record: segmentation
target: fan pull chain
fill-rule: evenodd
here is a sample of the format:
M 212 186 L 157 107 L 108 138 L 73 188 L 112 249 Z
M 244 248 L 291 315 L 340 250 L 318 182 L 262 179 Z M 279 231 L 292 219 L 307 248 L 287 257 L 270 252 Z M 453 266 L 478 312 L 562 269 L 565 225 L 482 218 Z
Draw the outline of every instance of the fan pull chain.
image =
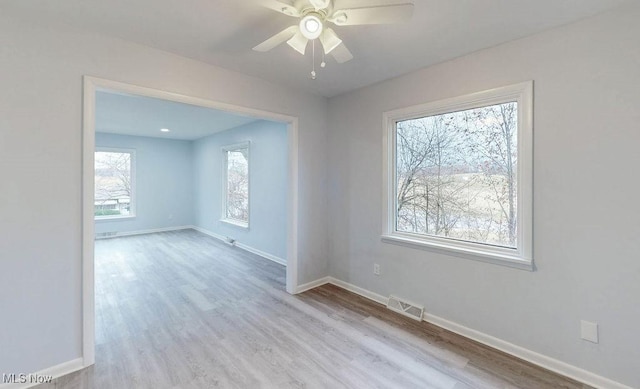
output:
M 323 48 L 322 53 L 322 62 L 320 63 L 320 67 L 323 68 L 325 68 L 326 64 L 325 59 L 325 53 Z
M 316 39 L 312 40 L 312 64 L 311 79 L 314 80 L 316 79 L 315 62 L 315 40 Z

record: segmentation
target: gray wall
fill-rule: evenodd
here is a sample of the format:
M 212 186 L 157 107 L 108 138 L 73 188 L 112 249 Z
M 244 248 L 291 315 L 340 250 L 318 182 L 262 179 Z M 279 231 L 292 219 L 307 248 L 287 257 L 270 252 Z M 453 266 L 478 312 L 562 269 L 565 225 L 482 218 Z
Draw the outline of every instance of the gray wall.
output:
M 174 140 L 145 137 L 120 135 L 104 133 L 96 133 L 96 147 L 130 148 L 136 150 L 136 169 L 135 186 L 136 215 L 134 219 L 96 220 L 95 232 L 99 233 L 116 231 L 123 232 L 156 229 L 168 227 L 193 225 L 194 218 L 193 195 L 193 180 L 191 146 L 191 141 Z M 99 104 L 96 110 L 101 110 Z
M 82 75 L 95 76 L 300 117 L 300 225 L 299 230 L 300 284 L 329 274 L 384 295 L 394 293 L 425 304 L 429 312 L 524 347 L 640 388 L 637 362 L 640 358 L 639 333 L 640 260 L 638 184 L 635 179 L 639 165 L 640 81 L 640 9 L 637 5 L 569 26 L 479 52 L 331 100 L 329 112 L 326 99 L 143 46 L 62 27 L 52 28 L 0 16 L 0 68 L 6 77 L 0 77 L 0 168 L 3 179 L 0 206 L 0 310 L 3 314 L 0 335 L 0 367 L 6 371 L 33 372 L 81 357 L 81 165 Z M 538 270 L 532 273 L 381 243 L 381 112 L 531 79 L 535 80 L 534 254 Z M 579 319 L 600 322 L 601 344 L 586 343 L 579 339 Z M 373 277 L 372 262 L 382 263 L 383 276 Z
M 82 173 L 82 76 L 88 75 L 299 117 L 299 125 L 299 282 L 304 283 L 325 276 L 328 272 L 326 197 L 326 125 L 327 103 L 326 99 L 151 48 L 62 26 L 50 27 L 0 15 L 0 71 L 0 106 L 0 170 L 4 185 L 0 193 L 0 310 L 3 314 L 0 326 L 0 367 L 3 371 L 34 372 L 82 357 L 81 253 L 82 243 L 81 195 Z
M 427 312 L 634 387 L 640 387 L 638 369 L 640 358 L 640 259 L 640 209 L 638 180 L 640 124 L 640 8 L 636 5 L 578 23 L 482 51 L 330 100 L 329 115 L 329 194 L 331 275 L 382 295 L 395 294 L 425 305 Z M 535 80 L 534 122 L 534 255 L 537 271 L 528 272 L 437 253 L 382 243 L 382 112 L 524 81 Z M 597 322 L 600 326 L 600 344 L 594 344 L 580 340 L 580 319 Z M 381 264 L 382 276 L 373 276 L 373 263 Z
M 282 259 L 286 259 L 287 225 L 287 161 L 288 157 L 287 144 L 287 127 L 283 124 L 266 121 L 260 121 L 197 140 L 193 144 L 195 203 L 195 225 L 220 235 L 231 237 L 242 243 Z M 249 230 L 220 221 L 223 214 L 222 206 L 224 155 L 221 149 L 224 146 L 250 140 L 250 159 L 249 163 L 250 187 L 250 223 Z

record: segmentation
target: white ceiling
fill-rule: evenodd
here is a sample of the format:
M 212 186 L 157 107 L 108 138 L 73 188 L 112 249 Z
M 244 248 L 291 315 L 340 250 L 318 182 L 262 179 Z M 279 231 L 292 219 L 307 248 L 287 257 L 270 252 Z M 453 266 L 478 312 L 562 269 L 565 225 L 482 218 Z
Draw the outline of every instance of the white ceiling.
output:
M 101 91 L 96 93 L 96 131 L 101 132 L 140 136 L 187 140 L 195 140 L 212 134 L 256 121 L 255 118 L 242 116 L 217 110 L 153 98 Z M 164 127 L 171 131 L 167 133 L 159 131 Z
M 295 23 L 294 19 L 260 6 L 261 0 L 45 0 L 1 0 L 0 12 L 40 23 L 62 23 L 154 47 L 329 97 L 407 73 L 411 71 L 590 16 L 634 0 L 414 0 L 415 12 L 411 21 L 397 25 L 347 26 L 334 28 L 355 56 L 354 60 L 339 65 L 332 59 L 327 60 L 328 66 L 320 71 L 316 80 L 310 80 L 311 60 L 310 51 L 303 57 L 285 44 L 267 53 L 253 52 L 252 47 L 279 31 Z M 406 0 L 335 0 L 336 7 L 394 2 Z

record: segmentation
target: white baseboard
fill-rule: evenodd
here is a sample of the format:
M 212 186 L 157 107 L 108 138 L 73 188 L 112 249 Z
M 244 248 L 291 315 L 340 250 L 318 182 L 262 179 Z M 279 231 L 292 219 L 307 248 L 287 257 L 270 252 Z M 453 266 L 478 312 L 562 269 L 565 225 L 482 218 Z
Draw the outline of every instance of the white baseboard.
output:
M 42 377 L 47 376 L 51 376 L 52 380 L 85 368 L 84 363 L 82 358 L 78 358 L 37 372 L 29 375 Z M 2 384 L 1 377 L 0 378 L 0 387 L 3 389 L 24 389 L 33 387 L 40 384 L 39 382 L 27 383 L 22 383 Z
M 286 266 L 287 265 L 286 260 L 260 250 L 254 248 L 239 242 L 234 243 L 238 247 L 247 251 L 255 254 L 272 261 L 281 265 Z
M 213 232 L 197 226 L 191 226 L 191 228 L 206 235 L 207 235 L 222 241 L 226 243 L 226 239 L 224 236 L 217 234 Z
M 444 319 L 437 316 L 425 313 L 423 320 L 440 327 L 493 348 L 514 356 L 546 369 L 588 385 L 596 388 L 609 389 L 633 389 L 625 385 L 607 378 L 558 360 L 538 353 L 492 336 Z
M 365 289 L 335 278 L 331 276 L 329 283 L 337 286 L 354 293 L 369 299 L 373 301 L 386 306 L 388 298 L 371 291 Z
M 96 233 L 96 239 L 107 239 L 128 236 L 140 235 L 156 233 L 163 232 L 175 231 L 189 229 L 194 228 L 189 225 L 187 226 L 177 226 L 152 229 L 133 231 L 121 232 L 117 232 L 113 235 L 105 236 L 99 236 Z
M 297 286 L 296 291 L 295 289 L 295 294 L 302 293 L 306 291 L 320 286 L 331 282 L 331 277 L 323 277 L 323 278 L 313 281 Z
M 564 376 L 596 388 L 609 389 L 632 389 L 631 387 L 553 358 L 546 356 L 492 336 L 431 314 L 425 313 L 423 320 L 430 323 L 503 352 Z M 381 295 L 333 277 L 325 277 L 318 280 L 302 285 L 298 289 L 298 293 L 329 283 L 386 306 L 388 299 Z
M 96 236 L 96 239 L 107 239 L 121 237 L 156 233 L 189 229 L 193 229 L 200 232 L 220 240 L 226 243 L 226 237 L 223 236 L 197 226 L 189 225 L 185 226 L 179 226 L 135 231 L 121 232 L 116 232 L 116 234 L 108 236 Z M 234 245 L 244 250 L 260 256 L 284 266 L 286 266 L 286 260 L 239 242 Z
M 286 260 L 244 244 L 236 241 L 234 245 L 239 248 L 257 255 L 286 267 L 287 264 Z M 186 228 L 193 229 L 197 231 L 220 240 L 225 243 L 227 243 L 226 237 L 200 227 L 196 226 L 190 226 Z

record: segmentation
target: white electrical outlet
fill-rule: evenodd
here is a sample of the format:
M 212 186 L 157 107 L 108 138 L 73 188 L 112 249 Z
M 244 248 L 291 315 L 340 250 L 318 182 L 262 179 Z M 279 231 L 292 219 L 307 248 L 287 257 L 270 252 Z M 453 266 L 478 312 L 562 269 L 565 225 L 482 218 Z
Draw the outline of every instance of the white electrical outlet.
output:
M 595 343 L 599 343 L 598 334 L 598 323 L 589 322 L 582 320 L 581 323 L 581 339 L 589 341 Z
M 374 264 L 373 272 L 375 276 L 376 274 L 378 277 L 381 273 L 380 266 L 379 264 Z

